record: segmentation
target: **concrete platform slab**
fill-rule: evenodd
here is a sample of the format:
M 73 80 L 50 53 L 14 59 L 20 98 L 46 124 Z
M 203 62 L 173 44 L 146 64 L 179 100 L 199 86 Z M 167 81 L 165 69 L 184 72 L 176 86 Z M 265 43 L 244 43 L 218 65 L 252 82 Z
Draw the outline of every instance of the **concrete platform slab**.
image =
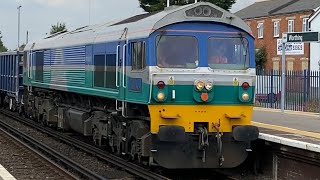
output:
M 17 179 L 13 176 L 0 164 L 0 180 L 15 180 Z

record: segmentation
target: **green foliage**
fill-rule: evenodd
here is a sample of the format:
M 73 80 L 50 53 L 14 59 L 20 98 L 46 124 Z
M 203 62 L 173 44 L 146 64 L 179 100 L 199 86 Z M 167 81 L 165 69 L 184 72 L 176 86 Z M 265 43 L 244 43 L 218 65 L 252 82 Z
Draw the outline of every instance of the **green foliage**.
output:
M 19 51 L 23 51 L 26 45 L 27 44 L 22 44 L 21 46 L 20 44 Z
M 58 32 L 67 31 L 65 23 L 59 23 L 59 21 L 56 25 L 52 25 L 50 32 L 50 34 L 54 34 Z
M 1 30 L 0 33 L 0 52 L 6 52 L 8 50 L 4 45 L 2 41 Z
M 163 10 L 166 6 L 167 2 L 167 0 L 139 0 L 140 4 L 140 7 L 143 9 L 147 12 L 151 12 Z M 237 0 L 202 0 L 202 2 L 209 2 L 214 4 L 226 10 L 229 10 L 231 7 L 236 1 Z M 194 0 L 170 0 L 170 5 L 185 5 L 189 3 L 194 3 Z
M 256 50 L 255 54 L 256 68 L 258 70 L 263 70 L 265 67 L 265 65 L 267 61 L 267 53 L 266 48 L 264 45 L 263 47 L 257 50 Z

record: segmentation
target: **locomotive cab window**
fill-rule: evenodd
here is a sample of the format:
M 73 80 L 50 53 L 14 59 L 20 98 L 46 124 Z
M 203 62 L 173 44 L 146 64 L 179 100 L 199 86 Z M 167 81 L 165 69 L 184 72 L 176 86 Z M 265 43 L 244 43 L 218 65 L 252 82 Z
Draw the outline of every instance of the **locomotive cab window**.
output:
M 208 63 L 210 68 L 215 69 L 225 69 L 223 68 L 238 70 L 247 69 L 249 66 L 248 43 L 247 39 L 243 38 L 232 38 L 224 37 L 226 38 L 216 37 L 210 37 L 208 43 Z
M 163 68 L 185 68 L 192 69 L 197 67 L 198 65 L 198 43 L 196 38 L 192 36 L 177 36 L 161 35 L 157 37 L 156 42 L 156 52 L 157 66 Z
M 143 70 L 146 66 L 146 47 L 145 42 L 135 42 L 133 43 L 132 44 L 132 70 Z

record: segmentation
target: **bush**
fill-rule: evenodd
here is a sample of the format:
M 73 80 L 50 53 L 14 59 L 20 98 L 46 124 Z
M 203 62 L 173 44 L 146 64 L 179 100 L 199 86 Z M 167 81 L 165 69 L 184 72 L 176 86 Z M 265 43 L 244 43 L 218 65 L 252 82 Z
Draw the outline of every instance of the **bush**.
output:
M 257 50 L 256 50 L 255 54 L 256 68 L 256 69 L 260 71 L 264 69 L 265 69 L 265 65 L 267 61 L 267 53 L 266 48 L 264 45 L 263 47 Z

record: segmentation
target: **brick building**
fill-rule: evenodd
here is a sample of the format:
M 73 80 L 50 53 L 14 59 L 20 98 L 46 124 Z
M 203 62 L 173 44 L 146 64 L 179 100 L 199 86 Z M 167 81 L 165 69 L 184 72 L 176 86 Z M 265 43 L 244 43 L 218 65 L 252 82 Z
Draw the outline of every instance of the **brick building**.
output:
M 281 70 L 281 43 L 282 33 L 287 32 L 303 32 L 309 30 L 308 20 L 320 4 L 320 0 L 257 0 L 255 3 L 235 13 L 238 16 L 245 20 L 252 30 L 255 39 L 256 49 L 259 49 L 265 45 L 268 54 L 267 57 L 267 61 L 265 65 L 265 69 L 270 70 Z M 309 43 L 288 43 L 286 46 L 286 70 L 302 70 L 309 69 L 310 45 Z

